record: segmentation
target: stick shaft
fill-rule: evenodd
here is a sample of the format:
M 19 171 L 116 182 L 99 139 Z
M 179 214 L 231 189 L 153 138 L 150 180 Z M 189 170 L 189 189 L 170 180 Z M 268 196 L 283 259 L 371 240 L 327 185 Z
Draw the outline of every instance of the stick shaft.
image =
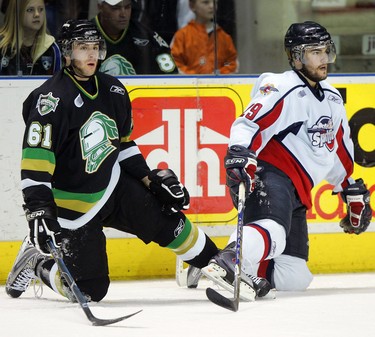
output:
M 234 275 L 234 300 L 239 304 L 240 285 L 241 281 L 241 276 L 242 254 L 242 248 L 243 226 L 243 221 L 245 205 L 245 186 L 243 182 L 239 186 L 238 209 L 238 221 L 237 225 L 236 246 L 236 252 L 235 250 L 236 255 Z

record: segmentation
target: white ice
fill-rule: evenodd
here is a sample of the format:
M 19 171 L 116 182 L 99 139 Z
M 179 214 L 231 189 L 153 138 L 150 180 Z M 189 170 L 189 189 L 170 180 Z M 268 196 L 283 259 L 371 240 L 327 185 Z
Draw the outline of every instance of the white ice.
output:
M 173 279 L 140 281 L 112 282 L 107 296 L 102 302 L 88 304 L 94 315 L 100 318 L 114 318 L 142 309 L 141 313 L 124 321 L 105 327 L 92 326 L 77 303 L 73 304 L 44 287 L 43 297 L 37 300 L 31 287 L 18 299 L 9 298 L 5 293 L 4 286 L 0 286 L 0 329 L 2 337 L 112 337 L 116 336 L 129 337 L 199 337 L 203 336 L 216 337 L 256 336 L 261 337 L 302 337 L 306 336 L 323 337 L 351 337 L 375 337 L 375 274 L 371 273 L 362 274 L 316 275 L 309 289 L 304 292 L 278 292 L 276 299 L 257 300 L 256 302 L 241 302 L 239 312 L 232 312 L 217 306 L 207 300 L 204 289 L 213 284 L 207 280 L 202 280 L 197 289 L 179 288 Z

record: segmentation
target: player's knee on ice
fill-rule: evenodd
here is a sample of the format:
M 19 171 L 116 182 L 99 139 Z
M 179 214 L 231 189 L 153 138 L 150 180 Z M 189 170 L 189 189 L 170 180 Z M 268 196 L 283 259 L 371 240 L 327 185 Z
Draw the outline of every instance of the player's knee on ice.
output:
M 108 277 L 104 277 L 102 278 L 94 279 L 77 281 L 77 284 L 82 293 L 89 297 L 91 301 L 95 302 L 99 302 L 100 301 L 106 296 L 109 286 L 110 282 Z
M 270 259 L 280 255 L 284 251 L 286 243 L 286 235 L 284 227 L 279 224 L 275 221 L 270 219 L 262 219 L 245 225 L 243 231 L 242 258 L 243 256 L 242 270 L 247 274 L 256 276 L 260 261 L 264 259 Z M 236 231 L 230 237 L 229 242 L 236 241 Z M 267 247 L 271 247 L 269 252 Z M 268 255 L 264 256 L 266 252 Z
M 274 270 L 272 279 L 274 287 L 279 291 L 302 291 L 307 289 L 311 282 L 313 278 L 313 276 L 308 268 L 305 260 L 297 257 L 286 255 L 280 255 L 274 259 Z

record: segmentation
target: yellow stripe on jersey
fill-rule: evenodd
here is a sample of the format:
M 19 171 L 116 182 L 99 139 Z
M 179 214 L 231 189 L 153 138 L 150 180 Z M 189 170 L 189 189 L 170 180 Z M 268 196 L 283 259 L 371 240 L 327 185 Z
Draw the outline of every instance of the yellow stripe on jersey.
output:
M 36 171 L 43 172 L 47 172 L 51 175 L 53 175 L 55 168 L 55 164 L 47 160 L 29 159 L 24 158 L 26 159 L 22 159 L 21 164 L 21 169 L 24 170 Z
M 87 213 L 91 208 L 95 206 L 96 202 L 90 203 L 78 200 L 73 200 L 59 199 L 55 198 L 55 201 L 58 207 L 59 207 L 75 211 L 81 213 Z
M 95 206 L 100 199 L 104 196 L 105 190 L 100 191 L 95 193 L 74 193 L 61 190 L 57 189 L 53 189 L 54 198 L 56 202 L 59 207 L 71 210 L 82 213 L 88 212 L 91 208 Z

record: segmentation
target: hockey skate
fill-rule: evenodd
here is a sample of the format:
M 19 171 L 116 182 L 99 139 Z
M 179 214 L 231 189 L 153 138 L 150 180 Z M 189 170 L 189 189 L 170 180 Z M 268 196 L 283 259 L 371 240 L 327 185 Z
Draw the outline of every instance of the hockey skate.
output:
M 26 237 L 22 244 L 11 271 L 8 276 L 5 288 L 6 292 L 10 297 L 17 298 L 24 292 L 25 292 L 32 282 L 37 280 L 37 277 L 35 273 L 35 269 L 37 264 L 46 258 L 46 257 L 37 250 L 30 242 L 28 237 Z
M 187 275 L 187 287 L 190 288 L 197 288 L 198 284 L 199 281 L 202 276 L 202 272 L 201 269 L 198 268 L 190 265 L 188 268 Z
M 228 291 L 234 294 L 234 280 L 235 242 L 231 242 L 227 247 L 212 258 L 207 266 L 201 269 L 202 274 L 215 283 Z M 267 295 L 272 288 L 270 284 L 266 279 L 244 274 L 246 273 L 241 272 L 240 299 L 247 301 L 254 301 L 256 297 L 263 297 Z
M 181 287 L 193 288 L 197 288 L 198 284 L 199 281 L 202 276 L 202 274 L 201 269 L 198 268 L 191 265 L 187 266 L 189 267 L 184 268 L 184 262 L 180 259 L 177 256 L 176 263 L 176 273 L 175 275 L 177 284 Z

